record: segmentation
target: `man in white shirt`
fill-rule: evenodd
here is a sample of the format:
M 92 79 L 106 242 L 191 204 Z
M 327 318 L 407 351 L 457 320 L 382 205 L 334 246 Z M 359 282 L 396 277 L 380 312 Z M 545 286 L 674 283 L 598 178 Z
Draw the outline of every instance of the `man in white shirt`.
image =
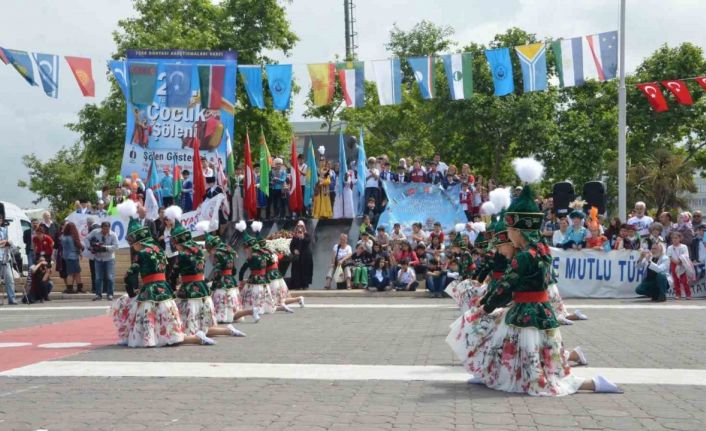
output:
M 637 201 L 634 208 L 635 215 L 628 220 L 627 223 L 629 225 L 635 226 L 637 232 L 641 237 L 649 235 L 649 227 L 655 221 L 650 216 L 646 215 L 646 204 L 641 201 Z
M 434 155 L 434 159 L 433 159 L 436 163 L 436 169 L 443 175 L 441 176 L 445 176 L 448 169 L 448 165 L 441 161 L 440 154 L 439 155 L 438 153 Z
M 364 198 L 363 202 L 367 202 L 370 197 L 376 198 L 375 199 L 376 208 L 380 205 L 381 198 L 379 185 L 380 173 L 379 169 L 376 167 L 376 160 L 374 157 L 370 157 L 367 162 L 368 167 L 368 171 L 365 180 L 365 185 Z

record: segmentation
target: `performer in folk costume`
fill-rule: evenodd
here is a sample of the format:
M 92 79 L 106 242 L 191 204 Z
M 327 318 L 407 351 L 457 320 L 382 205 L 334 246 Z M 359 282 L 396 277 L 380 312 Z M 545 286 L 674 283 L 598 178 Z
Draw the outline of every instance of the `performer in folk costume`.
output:
M 243 234 L 244 244 L 244 248 L 247 258 L 245 263 L 240 271 L 239 278 L 241 281 L 241 294 L 243 306 L 243 313 L 252 315 L 255 322 L 258 322 L 261 314 L 272 314 L 276 311 L 277 307 L 266 277 L 266 261 L 260 250 L 258 239 L 245 233 Z M 257 234 L 262 228 L 262 223 L 258 221 L 253 221 L 250 228 Z M 242 277 L 247 268 L 250 270 L 248 281 L 243 284 Z M 239 223 L 235 226 L 240 232 L 244 232 L 246 227 L 244 224 Z
M 488 317 L 492 316 L 496 324 L 468 354 L 467 367 L 474 377 L 470 382 L 484 384 L 490 388 L 539 396 L 560 396 L 574 393 L 579 390 L 591 390 L 597 392 L 623 392 L 614 384 L 600 376 L 589 379 L 579 378 L 571 373 L 569 360 L 586 363 L 579 350 L 565 354 L 558 323 L 547 292 L 551 279 L 552 258 L 546 241 L 539 231 L 544 217 L 535 202 L 531 187 L 527 183 L 518 198 L 512 203 L 505 216 L 509 237 L 517 250 L 508 270 L 493 290 L 489 290 L 476 314 L 468 318 L 473 326 L 477 322 L 486 322 Z M 544 167 L 534 159 L 514 159 L 513 164 L 521 180 L 526 183 L 540 181 Z
M 267 248 L 266 240 L 257 234 L 258 244 L 260 248 L 260 252 L 266 263 L 266 273 L 265 278 L 268 280 L 271 294 L 274 298 L 278 311 L 284 311 L 288 313 L 294 312 L 287 304 L 299 303 L 300 307 L 304 307 L 304 300 L 303 296 L 291 297 L 288 287 L 279 269 L 279 255 L 273 250 Z
M 217 235 L 213 235 L 208 232 L 210 226 L 210 222 L 205 221 L 197 223 L 197 230 L 205 232 L 204 236 L 206 249 L 212 260 L 213 264 L 211 294 L 215 309 L 216 319 L 218 323 L 233 323 L 236 315 L 242 308 L 242 304 L 236 279 L 233 273 L 236 256 L 236 252 L 228 245 L 223 243 Z
M 458 277 L 445 288 L 445 292 L 454 300 L 463 313 L 472 305 L 472 292 L 471 278 L 475 269 L 475 265 L 472 256 L 467 247 L 468 243 L 462 234 L 466 224 L 460 223 L 455 226 L 456 234 L 450 246 L 450 257 L 458 272 Z
M 136 218 L 137 206 L 134 201 L 128 200 L 117 206 L 122 216 L 130 219 L 128 226 L 127 239 L 134 251 L 132 264 L 127 273 L 126 278 L 130 283 L 131 288 L 136 288 L 136 275 L 141 276 L 143 284 L 139 291 L 134 291 L 132 296 L 127 295 L 117 299 L 113 305 L 113 321 L 118 331 L 119 343 L 133 347 L 157 347 L 182 343 L 211 345 L 215 343 L 202 331 L 197 331 L 193 334 L 185 336 L 182 327 L 179 311 L 174 299 L 174 294 L 166 280 L 166 257 L 158 245 L 154 243 L 149 229 L 140 225 Z
M 568 214 L 571 221 L 571 224 L 565 234 L 564 241 L 561 246 L 564 250 L 571 249 L 580 250 L 586 247 L 586 240 L 591 236 L 587 229 L 584 226 L 585 214 L 582 210 L 585 201 L 579 200 L 575 200 L 569 205 L 574 210 Z
M 173 245 L 179 253 L 178 260 L 178 268 L 181 279 L 181 284 L 178 288 L 177 295 L 180 300 L 178 306 L 182 322 L 182 326 L 185 334 L 192 335 L 200 331 L 210 336 L 226 335 L 235 336 L 246 336 L 231 324 L 218 328 L 214 304 L 204 277 L 205 257 L 203 249 L 192 239 L 190 231 L 184 227 L 177 221 L 171 233 L 171 240 Z
M 598 217 L 598 207 L 592 206 L 590 210 L 586 224 L 589 234 L 586 240 L 586 248 L 605 251 L 610 251 L 611 247 L 610 242 L 606 236 L 602 235 L 600 221 Z

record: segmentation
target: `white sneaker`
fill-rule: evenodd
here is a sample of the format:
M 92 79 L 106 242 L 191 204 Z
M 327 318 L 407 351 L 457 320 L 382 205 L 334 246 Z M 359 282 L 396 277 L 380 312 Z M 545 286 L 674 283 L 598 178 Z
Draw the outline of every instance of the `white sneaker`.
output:
M 291 314 L 295 312 L 290 308 L 290 307 L 285 304 L 283 304 L 282 307 L 285 312 Z
M 467 383 L 469 384 L 473 384 L 477 385 L 480 384 L 484 384 L 483 380 L 480 377 L 474 376 L 468 380 Z
M 594 393 L 614 393 L 621 394 L 625 392 L 615 384 L 611 382 L 601 375 L 598 375 L 593 378 L 593 380 L 595 387 Z
M 588 365 L 588 361 L 586 356 L 581 347 L 577 346 L 573 351 L 577 354 L 578 358 L 577 363 L 581 365 Z
M 298 302 L 300 307 L 303 308 L 305 307 L 305 301 L 303 296 L 302 296 L 300 297 L 299 298 L 299 302 Z
M 228 324 L 230 325 L 227 325 L 227 329 L 228 329 L 232 336 L 239 337 L 246 337 L 246 334 L 243 332 L 234 327 L 232 324 Z
M 568 326 L 575 324 L 570 320 L 564 317 L 562 317 L 558 319 L 560 324 Z
M 214 345 L 216 344 L 215 340 L 212 339 L 206 336 L 206 334 L 202 331 L 198 331 L 195 335 L 196 337 L 200 339 L 202 345 Z
M 260 320 L 260 316 L 259 311 L 256 306 L 254 309 L 253 307 L 253 312 L 252 316 L 254 321 L 254 323 L 258 323 Z
M 581 310 L 577 309 L 574 312 L 575 315 L 581 320 L 588 320 L 588 316 L 581 312 Z

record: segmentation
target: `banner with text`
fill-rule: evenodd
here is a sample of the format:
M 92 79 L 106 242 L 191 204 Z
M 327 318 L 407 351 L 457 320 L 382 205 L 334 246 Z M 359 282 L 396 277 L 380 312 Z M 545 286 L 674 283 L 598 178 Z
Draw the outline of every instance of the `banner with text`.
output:
M 217 166 L 220 158 L 222 166 L 226 166 L 226 145 L 233 141 L 237 53 L 229 51 L 141 50 L 128 50 L 126 66 L 122 73 L 127 74 L 126 81 L 126 126 L 125 146 L 120 174 L 127 179 L 135 172 L 142 180 L 146 177 L 153 157 L 160 175 L 165 168 L 172 172 L 174 165 L 192 171 L 194 141 L 198 139 L 202 156 Z
M 411 225 L 416 222 L 420 222 L 425 230 L 431 231 L 435 222 L 440 222 L 443 230 L 447 232 L 453 231 L 455 224 L 468 222 L 467 218 L 459 204 L 458 193 L 449 192 L 437 185 L 422 183 L 399 184 L 388 181 L 383 181 L 384 188 L 388 199 L 388 204 L 378 221 L 378 226 L 384 226 L 387 232 L 391 232 L 394 223 L 400 223 L 403 232 L 407 235 L 411 235 Z
M 585 250 L 577 251 L 552 248 L 553 268 L 557 273 L 558 287 L 562 297 L 571 298 L 633 298 L 637 296 L 635 290 L 645 276 L 647 271 L 645 267 L 639 260 L 640 252 L 627 250 L 605 252 L 596 250 Z M 690 283 L 693 297 L 706 297 L 706 273 L 703 263 L 695 265 L 697 279 Z M 667 296 L 674 296 L 671 286 Z

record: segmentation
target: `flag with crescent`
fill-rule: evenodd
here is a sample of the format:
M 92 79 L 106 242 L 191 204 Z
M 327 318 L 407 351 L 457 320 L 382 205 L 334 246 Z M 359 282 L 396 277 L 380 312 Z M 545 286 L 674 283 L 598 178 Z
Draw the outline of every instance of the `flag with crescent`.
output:
M 695 78 L 696 82 L 705 90 L 706 90 L 706 76 L 701 76 L 703 77 L 699 77 Z
M 59 55 L 35 53 L 33 55 L 38 68 L 39 74 L 43 89 L 46 95 L 53 98 L 58 98 L 59 74 Z
M 473 76 L 472 72 L 473 60 L 473 53 L 463 53 L 461 54 L 449 54 L 442 57 L 450 91 L 452 100 L 468 99 L 472 96 L 473 90 Z
M 192 74 L 193 66 L 188 64 L 165 64 L 166 96 L 166 106 L 172 108 L 184 108 L 188 107 L 192 94 Z
M 494 92 L 495 96 L 503 96 L 514 92 L 514 86 L 512 64 L 510 56 L 510 52 L 508 48 L 498 48 L 496 49 L 486 50 L 485 53 L 491 72 L 494 84 L 495 91 Z
M 656 112 L 663 112 L 668 110 L 668 106 L 665 98 L 658 83 L 656 82 L 649 83 L 645 83 L 637 84 L 637 88 L 644 93 L 648 101 L 652 107 Z
M 110 60 L 108 64 L 109 69 L 115 79 L 123 94 L 126 99 L 129 99 L 129 90 L 128 81 L 127 64 L 125 61 L 115 60 Z
M 684 105 L 692 105 L 693 101 L 692 97 L 687 87 L 685 82 L 680 80 L 665 80 L 661 81 L 662 85 L 670 91 L 675 97 L 678 103 Z
M 26 51 L 21 51 L 9 49 L 3 49 L 5 55 L 10 63 L 16 70 L 30 85 L 35 86 L 37 85 L 34 78 L 34 71 L 32 61 L 29 55 Z
M 406 59 L 412 69 L 414 78 L 418 85 L 423 99 L 432 99 L 434 96 L 434 59 L 430 56 L 426 56 L 422 57 L 413 57 Z
M 266 65 L 265 68 L 267 74 L 268 86 L 273 99 L 273 109 L 278 110 L 285 111 L 289 109 L 291 96 L 292 84 L 292 64 L 273 64 L 271 65 Z
M 80 89 L 85 97 L 95 97 L 95 84 L 92 72 L 91 59 L 89 58 L 75 57 L 66 56 L 65 58 L 70 67 Z

